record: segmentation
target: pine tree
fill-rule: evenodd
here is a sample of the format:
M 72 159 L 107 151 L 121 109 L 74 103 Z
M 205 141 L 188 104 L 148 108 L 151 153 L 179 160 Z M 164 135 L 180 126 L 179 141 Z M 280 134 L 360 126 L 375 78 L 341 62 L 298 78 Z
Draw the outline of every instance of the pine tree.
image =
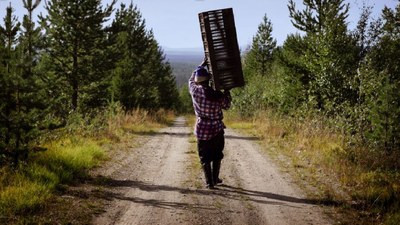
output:
M 272 36 L 272 24 L 265 13 L 260 24 L 247 53 L 245 53 L 243 67 L 247 85 L 242 89 L 238 89 L 233 92 L 235 109 L 239 111 L 244 116 L 249 116 L 254 115 L 255 112 L 267 106 L 271 106 L 275 103 L 273 85 L 275 84 L 276 78 L 272 70 L 274 60 L 274 53 L 276 50 L 276 41 Z
M 304 57 L 303 52 L 307 47 L 307 43 L 304 38 L 298 34 L 290 34 L 286 39 L 276 58 L 277 64 L 281 71 L 281 80 L 282 90 L 281 97 L 282 95 L 281 104 L 281 110 L 285 111 L 295 110 L 299 108 L 300 106 L 305 104 L 308 96 L 308 92 L 310 88 L 311 74 L 307 67 L 303 58 Z
M 64 90 L 70 98 L 70 110 L 76 110 L 80 105 L 82 110 L 86 110 L 87 105 L 94 107 L 105 103 L 107 94 L 104 91 L 108 88 L 102 88 L 107 79 L 104 68 L 104 50 L 108 48 L 105 45 L 105 31 L 103 28 L 104 23 L 111 14 L 116 0 L 102 9 L 101 0 L 52 0 L 46 3 L 47 16 L 41 16 L 41 22 L 46 32 L 47 42 L 47 50 L 49 55 L 54 62 L 55 72 L 57 76 L 65 80 L 69 85 L 68 89 Z M 104 101 L 98 101 L 99 99 Z
M 301 11 L 296 11 L 296 5 L 293 0 L 290 0 L 288 6 L 292 24 L 298 29 L 307 33 L 308 34 L 324 34 L 332 30 L 336 30 L 339 35 L 346 29 L 345 21 L 348 16 L 349 4 L 344 4 L 344 0 L 303 0 L 303 2 L 305 9 Z
M 360 71 L 361 94 L 362 98 L 365 102 L 364 106 L 366 115 L 366 119 L 369 124 L 365 126 L 370 128 L 367 132 L 370 143 L 373 143 L 376 148 L 383 149 L 388 152 L 400 151 L 400 81 L 400 72 L 398 60 L 400 56 L 400 4 L 398 4 L 394 10 L 387 8 L 383 9 L 382 19 L 383 23 L 379 30 L 375 30 L 375 36 L 379 37 L 375 45 L 372 46 L 366 57 L 365 62 Z
M 179 100 L 179 93 L 177 89 L 175 78 L 172 73 L 172 69 L 169 63 L 165 61 L 165 57 L 162 50 L 159 46 L 152 33 L 151 32 L 150 37 L 152 41 L 151 48 L 151 54 L 152 56 L 150 60 L 147 64 L 147 71 L 154 74 L 154 82 L 151 84 L 157 88 L 157 106 L 166 109 L 177 109 L 180 103 Z
M 364 58 L 368 50 L 371 46 L 373 41 L 373 39 L 368 33 L 369 25 L 368 21 L 369 22 L 372 11 L 372 7 L 364 5 L 362 9 L 362 12 L 356 28 L 353 32 L 354 39 L 356 40 L 357 46 L 359 49 L 360 54 L 360 58 Z
M 131 3 L 128 7 L 124 4 L 117 10 L 114 20 L 110 29 L 111 33 L 109 36 L 113 43 L 112 54 L 115 61 L 115 68 L 113 71 L 113 81 L 112 92 L 115 100 L 120 102 L 125 110 L 129 111 L 138 107 L 149 109 L 168 108 L 168 109 L 176 107 L 178 99 L 178 93 L 170 65 L 164 62 L 165 58 L 161 49 L 155 39 L 152 31 L 147 31 L 145 23 L 138 8 Z
M 295 2 L 291 0 L 288 6 L 293 25 L 300 30 L 306 33 L 305 39 L 307 46 L 303 51 L 303 60 L 308 71 L 310 71 L 309 102 L 313 103 L 315 107 L 332 115 L 343 113 L 341 107 L 347 104 L 354 105 L 357 100 L 357 93 L 351 85 L 354 78 L 358 62 L 358 52 L 353 38 L 348 33 L 346 19 L 348 15 L 349 5 L 344 3 L 344 0 L 303 0 L 305 9 L 297 12 Z
M 24 16 L 22 26 L 13 19 L 11 6 L 7 10 L 7 15 L 5 21 L 5 27 L 1 29 L 2 33 L 7 37 L 7 48 L 6 53 L 7 57 L 5 61 L 7 67 L 2 80 L 2 98 L 4 101 L 2 107 L 2 115 L 6 126 L 5 133 L 4 144 L 8 150 L 8 154 L 13 155 L 13 163 L 17 166 L 20 156 L 27 157 L 31 141 L 37 137 L 39 124 L 43 115 L 42 111 L 44 107 L 39 96 L 42 92 L 39 83 L 40 81 L 34 72 L 37 56 L 36 49 L 36 45 L 40 30 L 35 28 L 32 18 L 32 13 L 41 1 L 36 1 L 34 5 L 31 0 L 23 0 L 24 6 L 27 10 L 27 15 Z
M 113 47 L 115 58 L 115 68 L 113 72 L 113 89 L 112 91 L 116 101 L 120 102 L 126 111 L 129 111 L 137 107 L 142 107 L 147 108 L 147 105 L 153 103 L 155 99 L 154 86 L 148 83 L 151 79 L 151 77 L 146 77 L 144 69 L 145 63 L 148 56 L 147 52 L 150 46 L 150 43 L 148 39 L 148 34 L 145 27 L 145 23 L 137 7 L 131 3 L 127 8 L 125 4 L 122 4 L 115 14 L 115 18 L 110 29 L 111 33 L 110 37 L 114 43 Z
M 20 146 L 19 140 L 18 123 L 16 120 L 17 115 L 16 115 L 18 100 L 19 83 L 18 70 L 16 66 L 17 60 L 15 45 L 17 44 L 17 38 L 20 25 L 13 13 L 14 9 L 10 6 L 6 8 L 7 13 L 4 19 L 4 26 L 0 26 L 0 32 L 1 42 L 4 48 L 2 56 L 2 71 L 0 83 L 1 86 L 0 91 L 0 121 L 1 127 L 0 140 L 0 154 L 7 155 L 7 156 L 14 155 Z
M 247 71 L 248 69 L 250 73 L 256 73 L 265 76 L 270 70 L 272 60 L 273 56 L 273 52 L 276 47 L 276 40 L 272 36 L 272 30 L 273 30 L 271 21 L 268 18 L 266 13 L 263 18 L 263 21 L 259 24 L 257 34 L 253 38 L 252 44 L 250 49 L 245 58 L 245 66 Z

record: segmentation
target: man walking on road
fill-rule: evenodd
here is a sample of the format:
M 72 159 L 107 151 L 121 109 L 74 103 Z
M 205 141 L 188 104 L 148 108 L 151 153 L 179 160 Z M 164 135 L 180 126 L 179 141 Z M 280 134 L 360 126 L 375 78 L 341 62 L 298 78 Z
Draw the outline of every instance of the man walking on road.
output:
M 230 107 L 232 98 L 229 91 L 224 91 L 224 93 L 217 91 L 210 87 L 209 82 L 211 77 L 205 68 L 206 62 L 205 59 L 199 67 L 193 72 L 189 80 L 189 90 L 192 98 L 194 110 L 197 118 L 194 132 L 197 138 L 197 144 L 199 156 L 205 176 L 207 188 L 213 189 L 215 185 L 223 182 L 219 178 L 219 174 L 225 141 L 224 140 L 224 130 L 225 126 L 223 122 L 223 114 L 222 109 L 227 109 Z

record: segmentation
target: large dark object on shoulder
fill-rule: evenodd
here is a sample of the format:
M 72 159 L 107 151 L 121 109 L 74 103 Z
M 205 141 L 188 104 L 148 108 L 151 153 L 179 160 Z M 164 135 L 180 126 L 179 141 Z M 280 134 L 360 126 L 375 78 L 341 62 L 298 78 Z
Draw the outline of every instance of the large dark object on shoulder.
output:
M 236 31 L 233 12 L 232 8 L 227 8 L 199 13 L 199 18 L 201 31 L 205 54 L 207 58 L 209 72 L 211 73 L 213 82 L 213 88 L 217 90 L 228 90 L 237 87 L 244 86 L 244 81 L 239 48 L 237 40 Z

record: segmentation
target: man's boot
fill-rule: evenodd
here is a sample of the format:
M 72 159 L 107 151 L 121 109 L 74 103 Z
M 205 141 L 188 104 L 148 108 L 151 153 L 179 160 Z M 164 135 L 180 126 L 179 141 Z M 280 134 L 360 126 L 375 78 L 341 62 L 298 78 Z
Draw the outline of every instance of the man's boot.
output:
M 214 185 L 216 185 L 222 183 L 222 181 L 219 177 L 220 168 L 221 164 L 221 160 L 216 160 L 214 161 L 213 162 L 212 169 Z
M 202 166 L 205 176 L 207 188 L 212 189 L 214 188 L 213 177 L 211 168 L 211 164 L 210 163 L 206 163 L 202 165 Z

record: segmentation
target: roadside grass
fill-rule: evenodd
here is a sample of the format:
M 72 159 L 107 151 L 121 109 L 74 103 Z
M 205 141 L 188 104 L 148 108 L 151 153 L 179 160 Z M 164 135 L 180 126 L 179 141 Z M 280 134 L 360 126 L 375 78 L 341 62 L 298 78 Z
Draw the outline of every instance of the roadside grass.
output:
M 153 134 L 161 128 L 166 126 L 171 125 L 175 117 L 174 113 L 170 111 L 160 110 L 156 112 L 152 113 L 139 109 L 127 114 L 121 113 L 114 115 L 109 115 L 107 126 L 107 130 L 110 135 L 114 135 L 125 134 L 126 132 L 135 134 L 141 134 L 145 133 L 149 134 Z
M 78 183 L 87 178 L 89 170 L 99 165 L 109 158 L 109 154 L 112 154 L 110 146 L 116 143 L 125 142 L 130 142 L 140 133 L 151 133 L 170 124 L 174 117 L 173 113 L 162 111 L 152 113 L 142 110 L 137 110 L 128 114 L 120 112 L 113 115 L 105 113 L 89 121 L 84 118 L 73 118 L 73 122 L 64 128 L 45 135 L 40 141 L 40 146 L 47 150 L 30 153 L 29 158 L 15 169 L 6 166 L 0 167 L 0 224 L 18 224 L 27 221 L 34 223 L 34 214 L 45 208 L 47 203 L 58 193 L 61 195 L 66 185 Z
M 94 141 L 86 138 L 75 137 L 71 138 L 67 138 L 44 145 L 47 149 L 47 151 L 32 153 L 26 163 L 20 165 L 18 169 L 3 168 L 0 172 L 1 179 L 0 184 L 0 215 L 2 215 L 0 220 L 13 221 L 17 217 L 32 213 L 42 208 L 45 203 L 51 198 L 53 193 L 63 184 L 69 183 L 76 179 L 82 178 L 86 175 L 86 171 L 96 165 L 105 158 L 105 151 Z
M 344 222 L 350 222 L 356 224 L 374 224 L 378 223 L 389 224 L 400 224 L 400 172 L 396 166 L 400 157 L 394 154 L 389 155 L 370 150 L 364 146 L 347 146 L 348 137 L 344 136 L 341 132 L 328 127 L 323 119 L 314 117 L 301 120 L 277 115 L 271 112 L 263 111 L 251 120 L 245 120 L 228 112 L 226 122 L 228 126 L 261 138 L 267 152 L 278 161 L 284 170 L 292 173 L 292 176 L 301 187 L 308 192 L 309 196 L 320 199 L 321 203 L 335 206 L 344 212 L 350 212 L 356 217 L 358 221 L 345 221 L 351 218 L 338 218 Z

